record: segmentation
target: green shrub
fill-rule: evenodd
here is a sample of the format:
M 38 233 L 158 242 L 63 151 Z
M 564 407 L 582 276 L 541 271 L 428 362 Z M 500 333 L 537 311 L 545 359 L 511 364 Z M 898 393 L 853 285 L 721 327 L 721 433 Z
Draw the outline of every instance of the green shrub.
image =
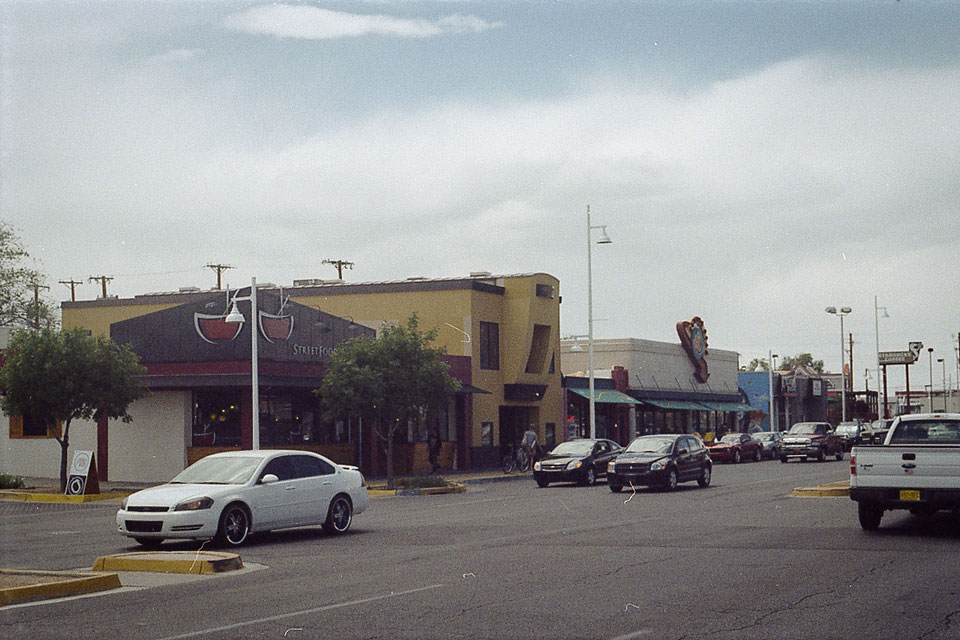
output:
M 431 488 L 444 487 L 452 486 L 451 484 L 440 476 L 433 475 L 427 476 L 405 477 L 396 479 L 395 484 L 397 488 L 406 489 Z
M 0 473 L 0 489 L 17 489 L 24 488 L 25 482 L 22 477 L 10 475 L 5 473 Z

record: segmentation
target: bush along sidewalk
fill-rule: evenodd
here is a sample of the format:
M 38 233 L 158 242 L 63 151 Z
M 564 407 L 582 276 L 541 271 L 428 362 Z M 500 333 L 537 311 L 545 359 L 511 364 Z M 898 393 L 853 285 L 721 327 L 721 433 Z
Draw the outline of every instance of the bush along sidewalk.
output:
M 0 473 L 0 489 L 20 489 L 25 488 L 25 483 L 24 478 L 4 473 Z

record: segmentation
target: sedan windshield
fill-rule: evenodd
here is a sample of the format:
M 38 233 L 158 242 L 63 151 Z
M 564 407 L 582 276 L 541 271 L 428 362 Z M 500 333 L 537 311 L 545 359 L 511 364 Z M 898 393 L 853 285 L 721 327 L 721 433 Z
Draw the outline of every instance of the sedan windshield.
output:
M 244 484 L 248 482 L 254 472 L 261 462 L 260 458 L 239 456 L 233 457 L 227 456 L 223 457 L 211 457 L 203 458 L 187 468 L 171 480 L 171 483 L 186 484 Z
M 551 452 L 552 455 L 577 457 L 578 456 L 588 456 L 592 451 L 594 445 L 593 441 L 571 441 L 558 444 Z
M 847 434 L 857 434 L 859 431 L 859 427 L 856 425 L 839 425 L 836 430 L 836 433 Z
M 636 438 L 627 448 L 625 451 L 635 453 L 670 453 L 674 444 L 674 438 L 650 437 Z
M 721 441 L 722 443 L 735 444 L 739 443 L 741 440 L 741 434 L 729 434 L 722 437 Z

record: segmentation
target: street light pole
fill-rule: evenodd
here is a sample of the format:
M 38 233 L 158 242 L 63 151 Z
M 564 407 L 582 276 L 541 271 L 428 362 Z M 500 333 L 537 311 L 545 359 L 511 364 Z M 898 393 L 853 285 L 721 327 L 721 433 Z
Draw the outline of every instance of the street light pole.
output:
M 251 368 L 252 422 L 252 450 L 260 450 L 259 397 L 258 352 L 257 327 L 258 323 L 257 292 L 256 277 L 251 279 L 251 289 L 249 297 L 234 297 L 231 311 L 225 319 L 226 323 L 243 323 L 245 319 L 236 306 L 237 300 L 250 300 L 251 304 Z
M 937 358 L 938 362 L 942 364 L 942 380 L 943 392 L 944 408 L 944 412 L 948 411 L 947 410 L 947 388 L 945 368 L 945 358 Z
M 601 236 L 598 240 L 597 244 L 608 244 L 612 242 L 606 233 L 606 225 L 593 226 L 591 223 L 590 204 L 586 206 L 587 219 L 588 301 L 588 350 L 589 372 L 589 438 L 596 438 L 595 377 L 594 363 L 593 312 L 592 275 L 592 230 L 601 229 Z
M 772 351 L 768 351 L 768 373 L 769 395 L 770 421 L 770 431 L 775 432 L 777 431 L 777 419 L 775 409 L 774 388 L 773 384 L 774 358 L 779 357 L 775 354 L 772 354 Z
M 846 422 L 846 387 L 845 364 L 844 333 L 843 323 L 845 315 L 849 314 L 853 310 L 849 307 L 844 307 L 838 308 L 830 306 L 825 309 L 825 312 L 839 316 L 840 320 L 840 335 L 841 357 L 841 403 L 842 409 L 841 422 Z
M 928 347 L 929 373 L 928 405 L 928 411 L 933 413 L 933 389 L 932 366 L 932 354 L 934 350 L 932 347 Z
M 877 296 L 875 296 L 875 325 L 876 347 L 876 352 L 878 379 L 878 385 L 879 383 L 881 364 L 880 366 L 879 330 L 879 325 L 878 321 L 879 317 L 879 310 L 883 308 L 885 318 L 889 317 L 887 307 L 883 306 L 878 306 Z M 883 409 L 878 417 L 887 418 L 887 401 L 886 384 L 884 386 Z

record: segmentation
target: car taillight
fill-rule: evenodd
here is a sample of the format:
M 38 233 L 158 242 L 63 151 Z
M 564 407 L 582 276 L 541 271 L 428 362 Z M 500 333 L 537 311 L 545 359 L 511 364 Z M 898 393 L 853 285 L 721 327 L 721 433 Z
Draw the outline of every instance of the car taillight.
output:
M 856 460 L 855 456 L 851 452 L 850 461 L 850 474 L 852 475 L 856 475 Z

